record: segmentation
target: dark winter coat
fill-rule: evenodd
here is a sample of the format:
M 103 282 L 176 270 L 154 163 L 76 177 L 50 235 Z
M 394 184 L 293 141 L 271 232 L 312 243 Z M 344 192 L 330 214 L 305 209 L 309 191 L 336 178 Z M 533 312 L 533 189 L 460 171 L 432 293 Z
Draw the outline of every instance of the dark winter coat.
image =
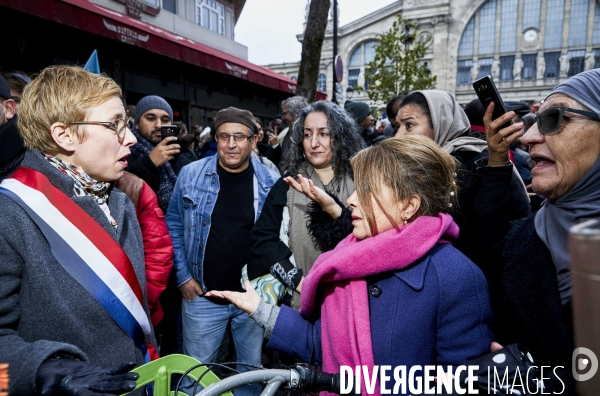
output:
M 7 121 L 4 125 L 0 126 L 0 180 L 14 172 L 19 166 L 24 156 L 26 150 L 17 126 L 17 114 L 11 120 Z
M 474 210 L 478 223 L 478 238 L 474 241 L 486 258 L 480 265 L 488 281 L 490 289 L 490 298 L 495 317 L 494 333 L 501 344 L 522 343 L 531 353 L 537 366 L 564 366 L 559 372 L 562 380 L 567 388 L 565 394 L 573 394 L 574 388 L 571 372 L 571 357 L 574 349 L 571 306 L 570 302 L 562 306 L 559 292 L 555 266 L 549 250 L 536 233 L 533 214 L 524 219 L 511 222 L 508 210 L 510 181 L 513 173 L 512 165 L 503 167 L 483 167 L 479 169 L 480 186 Z M 548 389 L 560 392 L 563 385 L 551 374 L 547 382 Z
M 458 172 L 457 183 L 459 184 L 458 205 L 449 212 L 459 227 L 459 238 L 452 244 L 478 265 L 484 258 L 475 241 L 479 232 L 477 225 L 477 220 L 474 211 L 475 201 L 478 194 L 479 184 L 479 177 L 478 172 L 481 162 L 487 163 L 488 150 L 479 153 L 468 151 L 458 151 L 451 153 L 462 165 Z M 508 198 L 506 209 L 509 220 L 515 220 L 527 217 L 531 212 L 528 198 L 523 187 L 516 174 L 512 174 L 509 181 L 509 188 L 506 193 Z

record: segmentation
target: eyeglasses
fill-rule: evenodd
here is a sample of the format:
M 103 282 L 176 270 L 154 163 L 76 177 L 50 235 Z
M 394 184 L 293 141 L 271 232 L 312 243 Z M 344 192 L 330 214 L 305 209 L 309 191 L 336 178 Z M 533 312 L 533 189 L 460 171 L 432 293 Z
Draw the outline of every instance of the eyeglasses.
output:
M 247 139 L 251 139 L 256 135 L 254 134 L 250 135 L 250 136 L 240 133 L 233 134 L 221 133 L 217 133 L 216 136 L 217 140 L 223 142 L 229 142 L 232 137 L 236 143 L 240 143 L 246 140 Z
M 124 138 L 126 131 L 128 125 L 126 120 L 122 119 L 119 119 L 115 121 L 96 121 L 74 122 L 70 123 L 70 125 L 101 125 L 115 132 L 119 141 L 122 142 Z
M 583 115 L 596 121 L 600 121 L 600 115 L 594 112 L 593 112 L 560 106 L 555 107 L 551 107 L 538 114 L 536 118 L 538 129 L 541 134 L 550 134 L 558 130 L 563 120 L 564 113 L 567 112 Z

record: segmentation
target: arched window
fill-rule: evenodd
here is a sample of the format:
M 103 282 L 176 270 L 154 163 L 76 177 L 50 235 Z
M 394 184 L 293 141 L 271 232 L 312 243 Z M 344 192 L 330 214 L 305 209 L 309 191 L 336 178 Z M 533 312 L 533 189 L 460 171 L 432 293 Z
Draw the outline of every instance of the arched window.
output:
M 358 45 L 352 52 L 348 60 L 348 87 L 354 87 L 358 85 L 358 79 L 362 69 L 364 73 L 364 68 L 366 64 L 374 60 L 378 41 L 376 40 L 368 40 Z
M 317 89 L 322 92 L 326 92 L 327 87 L 326 84 L 326 74 L 322 73 L 320 73 L 318 77 L 317 85 Z
M 348 64 L 348 87 L 354 87 L 358 85 L 358 79 L 360 72 L 360 67 L 362 63 L 361 54 L 362 50 L 362 46 L 358 46 L 352 53 L 349 59 Z
M 568 9 L 565 0 L 487 0 L 467 23 L 461 37 L 458 49 L 457 70 L 457 84 L 464 85 L 463 89 L 469 89 L 473 78 L 479 78 L 487 74 L 493 74 L 499 81 L 522 80 L 533 80 L 539 78 L 553 78 L 572 76 L 591 66 L 585 62 L 587 50 L 591 50 L 595 61 L 595 67 L 600 66 L 600 0 L 570 0 Z M 537 67 L 540 59 L 544 60 L 545 66 Z M 569 68 L 565 76 L 567 57 Z M 523 16 L 519 24 L 520 9 Z M 495 62 L 500 65 L 497 69 L 493 66 Z M 594 15 L 593 19 L 588 18 L 590 14 Z

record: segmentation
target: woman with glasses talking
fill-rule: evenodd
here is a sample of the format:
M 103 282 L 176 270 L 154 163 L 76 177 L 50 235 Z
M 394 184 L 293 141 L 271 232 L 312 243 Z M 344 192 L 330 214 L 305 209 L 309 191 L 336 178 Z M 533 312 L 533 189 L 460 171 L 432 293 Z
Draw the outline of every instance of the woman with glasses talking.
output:
M 571 226 L 587 219 L 600 217 L 600 68 L 578 74 L 554 88 L 536 115 L 536 121 L 526 128 L 520 123 L 501 129 L 502 125 L 514 116 L 511 111 L 492 121 L 493 104 L 488 108 L 484 119 L 490 155 L 487 165 L 479 169 L 480 192 L 476 204 L 481 239 L 479 243 L 487 250 L 489 259 L 483 269 L 490 285 L 491 300 L 496 318 L 496 334 L 500 343 L 520 342 L 530 351 L 538 366 L 564 367 L 556 370 L 560 378 L 553 376 L 545 382 L 546 390 L 559 392 L 565 387 L 565 394 L 573 394 L 574 386 L 571 374 L 571 359 L 574 348 L 572 326 L 568 231 Z M 506 209 L 512 166 L 508 158 L 508 148 L 517 138 L 530 147 L 531 158 L 535 163 L 532 172 L 532 191 L 546 198 L 540 210 L 525 219 L 514 222 L 508 222 Z

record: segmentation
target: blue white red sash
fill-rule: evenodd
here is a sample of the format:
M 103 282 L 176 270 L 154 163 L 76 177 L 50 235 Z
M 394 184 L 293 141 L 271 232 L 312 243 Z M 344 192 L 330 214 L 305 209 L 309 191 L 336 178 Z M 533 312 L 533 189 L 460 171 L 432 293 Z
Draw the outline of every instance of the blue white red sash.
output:
M 21 206 L 36 224 L 44 235 L 54 256 L 67 272 L 81 284 L 105 309 L 142 352 L 146 361 L 157 357 L 151 343 L 151 326 L 143 305 L 143 293 L 131 262 L 119 244 L 86 212 L 61 191 L 52 185 L 45 175 L 33 169 L 19 168 L 13 175 L 0 183 L 0 193 L 10 198 Z

